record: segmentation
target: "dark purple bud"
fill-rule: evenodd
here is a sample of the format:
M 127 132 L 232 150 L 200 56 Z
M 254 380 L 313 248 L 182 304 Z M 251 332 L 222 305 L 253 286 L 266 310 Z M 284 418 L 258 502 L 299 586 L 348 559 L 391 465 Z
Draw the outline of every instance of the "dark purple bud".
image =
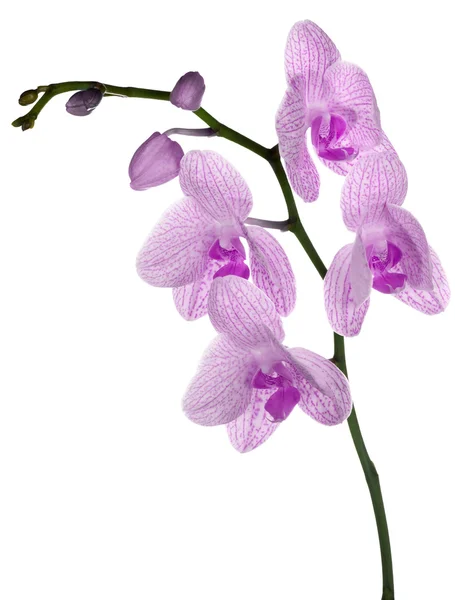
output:
M 66 108 L 67 112 L 75 116 L 84 116 L 88 115 L 98 106 L 102 99 L 103 95 L 102 91 L 99 89 L 94 87 L 81 91 L 77 92 L 70 98 L 66 104 Z
M 37 90 L 27 90 L 22 93 L 18 101 L 21 106 L 26 106 L 32 104 L 36 101 L 38 97 L 38 93 Z
M 171 93 L 170 98 L 170 102 L 176 106 L 183 109 L 194 111 L 199 109 L 201 105 L 203 95 L 205 91 L 205 86 L 203 77 L 197 72 L 188 72 L 179 79 Z
M 180 163 L 184 153 L 180 145 L 176 142 L 171 140 L 167 135 L 155 132 L 138 148 L 134 154 L 129 166 L 129 176 L 131 180 L 130 185 L 133 190 L 142 191 L 163 184 L 178 176 L 180 167 Z

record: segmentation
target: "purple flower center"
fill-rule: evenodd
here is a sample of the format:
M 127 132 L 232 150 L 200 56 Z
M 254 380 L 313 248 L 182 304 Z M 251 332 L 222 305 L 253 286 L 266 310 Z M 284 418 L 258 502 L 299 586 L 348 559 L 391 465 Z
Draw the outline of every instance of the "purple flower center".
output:
M 296 388 L 292 386 L 293 379 L 290 371 L 282 362 L 273 363 L 270 373 L 264 373 L 260 368 L 253 379 L 252 386 L 256 389 L 277 389 L 269 398 L 264 407 L 271 417 L 271 421 L 276 423 L 284 421 L 289 415 L 299 401 L 300 397 L 300 392 Z
M 312 143 L 318 155 L 322 158 L 332 161 L 341 161 L 354 159 L 358 151 L 352 147 L 335 147 L 344 134 L 347 126 L 346 122 L 341 116 L 334 114 L 326 114 L 315 117 L 311 124 L 311 135 Z
M 229 275 L 234 275 L 248 280 L 250 273 L 249 267 L 245 264 L 246 254 L 245 250 L 239 237 L 232 237 L 226 245 L 227 247 L 222 246 L 218 238 L 212 245 L 209 251 L 209 257 L 216 260 L 226 263 L 214 274 L 214 279 L 218 277 L 223 277 Z
M 373 288 L 383 293 L 390 294 L 396 293 L 400 291 L 404 288 L 407 277 L 407 275 L 389 271 L 399 263 L 402 257 L 402 253 L 401 249 L 390 242 L 386 241 L 382 246 L 370 245 L 366 247 L 366 254 L 368 258 L 368 263 L 373 276 Z

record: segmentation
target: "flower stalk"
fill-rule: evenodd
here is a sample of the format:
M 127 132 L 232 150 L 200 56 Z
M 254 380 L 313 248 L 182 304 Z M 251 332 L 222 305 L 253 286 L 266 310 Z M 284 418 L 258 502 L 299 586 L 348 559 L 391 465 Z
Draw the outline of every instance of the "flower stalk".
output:
M 255 218 L 247 218 L 245 223 L 252 225 L 258 226 L 264 228 L 272 229 L 282 231 L 289 231 L 292 223 L 289 219 L 282 221 L 277 221 Z
M 282 163 L 278 145 L 269 149 L 220 122 L 201 107 L 193 113 L 209 126 L 200 133 L 188 133 L 180 129 L 173 129 L 166 133 L 173 133 L 195 135 L 217 135 L 243 147 L 263 158 L 270 164 L 281 188 L 288 211 L 288 219 L 284 221 L 268 221 L 249 218 L 248 223 L 291 232 L 296 236 L 319 275 L 324 280 L 327 269 L 307 233 L 300 218 L 291 187 Z M 387 522 L 378 473 L 368 454 L 360 428 L 354 406 L 348 420 L 350 433 L 364 473 L 371 497 L 377 526 L 381 554 L 383 585 L 382 600 L 395 600 L 391 550 Z M 105 97 L 116 96 L 170 101 L 170 92 L 131 87 L 122 87 L 90 81 L 74 81 L 41 86 L 34 90 L 27 90 L 27 93 L 36 92 L 36 96 L 43 94 L 27 114 L 14 120 L 12 125 L 26 130 L 33 127 L 36 120 L 43 109 L 51 99 L 62 93 L 85 90 L 95 87 L 102 89 Z M 347 376 L 344 337 L 334 333 L 334 357 L 330 360 Z
M 209 127 L 210 128 L 172 128 L 162 133 L 167 136 L 174 135 L 182 135 L 194 137 L 212 137 L 217 135 L 217 133 Z
M 363 439 L 354 404 L 351 413 L 347 420 L 352 439 L 363 470 L 366 481 L 369 489 L 376 521 L 380 546 L 383 582 L 383 593 L 382 600 L 394 600 L 394 585 L 392 555 L 386 515 L 379 478 L 376 468 L 369 456 Z M 348 377 L 346 362 L 345 351 L 344 337 L 334 333 L 334 356 L 331 361 Z

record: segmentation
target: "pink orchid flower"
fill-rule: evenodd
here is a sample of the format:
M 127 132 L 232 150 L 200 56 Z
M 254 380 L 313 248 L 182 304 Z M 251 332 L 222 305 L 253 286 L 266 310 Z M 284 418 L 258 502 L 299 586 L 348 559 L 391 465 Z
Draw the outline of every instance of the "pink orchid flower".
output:
M 339 174 L 347 174 L 346 164 L 353 160 L 362 151 L 369 150 L 381 143 L 382 137 L 379 112 L 373 90 L 367 76 L 358 66 L 342 61 L 333 41 L 312 21 L 297 22 L 291 30 L 287 42 L 285 56 L 285 65 L 288 87 L 276 117 L 276 126 L 280 149 L 292 187 L 298 195 L 308 202 L 317 200 L 320 182 L 318 172 L 308 151 L 305 132 L 310 128 L 312 145 L 317 155 L 324 164 Z
M 151 285 L 161 287 L 172 287 L 174 300 L 179 313 L 187 320 L 194 320 L 206 314 L 209 291 L 213 280 L 228 275 L 234 275 L 248 280 L 251 271 L 253 282 L 269 296 L 280 314 L 287 315 L 293 310 L 296 299 L 295 278 L 289 261 L 282 247 L 269 232 L 260 227 L 245 225 L 245 221 L 252 208 L 252 196 L 247 184 L 235 168 L 217 153 L 209 151 L 191 151 L 182 158 L 180 165 L 180 185 L 185 195 L 184 199 L 169 208 L 146 240 L 137 258 L 137 269 L 141 278 Z M 250 269 L 246 263 L 246 252 L 241 239 L 245 240 L 249 248 Z
M 429 247 L 422 227 L 411 213 L 400 207 L 405 197 L 407 189 L 407 179 L 404 167 L 395 152 L 367 154 L 359 158 L 346 178 L 342 192 L 341 205 L 344 221 L 348 229 L 356 232 L 355 243 L 344 246 L 336 255 L 324 280 L 325 303 L 327 315 L 334 331 L 345 336 L 354 336 L 359 333 L 369 305 L 371 289 L 394 296 L 406 304 L 426 314 L 436 314 L 442 312 L 449 302 L 450 292 L 447 280 L 439 259 L 433 249 Z
M 284 334 L 280 317 L 276 311 L 273 303 L 262 291 L 244 279 L 232 276 L 215 280 L 209 299 L 208 311 L 212 323 L 219 334 L 205 352 L 196 375 L 190 384 L 183 401 L 184 411 L 191 420 L 202 425 L 214 425 L 227 424 L 230 441 L 237 450 L 244 452 L 254 449 L 268 439 L 282 421 L 287 418 L 296 405 L 315 420 L 325 425 L 336 425 L 346 419 L 352 409 L 348 380 L 333 363 L 314 353 L 302 348 L 289 349 L 283 345 Z

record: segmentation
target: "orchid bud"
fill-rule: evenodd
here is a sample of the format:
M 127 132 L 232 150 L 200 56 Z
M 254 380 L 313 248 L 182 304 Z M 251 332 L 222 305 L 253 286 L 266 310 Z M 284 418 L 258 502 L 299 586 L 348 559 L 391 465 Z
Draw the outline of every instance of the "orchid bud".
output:
M 102 99 L 103 95 L 102 91 L 97 88 L 93 87 L 85 90 L 76 92 L 68 101 L 66 104 L 66 108 L 67 112 L 75 116 L 84 116 L 88 115 L 98 106 Z
M 171 93 L 170 98 L 170 102 L 176 106 L 183 109 L 194 111 L 199 109 L 201 105 L 203 95 L 205 91 L 205 86 L 203 77 L 197 72 L 188 72 L 179 79 Z
M 25 131 L 34 127 L 35 121 L 35 117 L 29 117 L 23 121 L 21 127 L 23 131 Z
M 155 132 L 138 148 L 134 154 L 129 166 L 129 176 L 131 180 L 130 185 L 133 190 L 142 191 L 163 184 L 178 176 L 180 168 L 180 163 L 184 153 L 182 148 L 177 142 L 173 141 L 165 134 Z
M 21 106 L 26 106 L 32 104 L 36 101 L 38 97 L 38 93 L 37 90 L 26 90 L 21 94 L 19 99 L 18 101 Z

